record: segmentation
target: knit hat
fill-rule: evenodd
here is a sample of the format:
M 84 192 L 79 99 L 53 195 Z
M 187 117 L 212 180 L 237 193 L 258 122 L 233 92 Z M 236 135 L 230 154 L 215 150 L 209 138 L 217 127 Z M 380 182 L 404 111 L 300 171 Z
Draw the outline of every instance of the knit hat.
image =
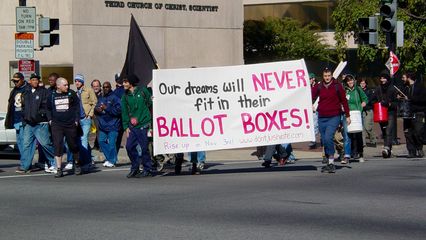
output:
M 84 84 L 84 82 L 85 80 L 83 75 L 81 74 L 76 74 L 74 78 L 74 80 L 80 82 Z
M 136 75 L 133 74 L 129 75 L 128 74 L 127 78 L 124 79 L 127 80 L 132 86 L 136 86 L 139 82 L 139 78 Z
M 119 84 L 122 84 L 123 83 L 123 79 L 121 77 L 120 79 L 120 74 L 122 73 L 116 73 L 115 76 L 115 82 Z
M 310 79 L 315 78 L 316 78 L 315 74 L 313 73 L 309 73 L 309 77 Z
M 387 70 L 383 70 L 380 74 L 380 78 L 382 78 L 382 77 L 387 79 L 388 81 L 390 78 L 390 76 L 388 71 Z

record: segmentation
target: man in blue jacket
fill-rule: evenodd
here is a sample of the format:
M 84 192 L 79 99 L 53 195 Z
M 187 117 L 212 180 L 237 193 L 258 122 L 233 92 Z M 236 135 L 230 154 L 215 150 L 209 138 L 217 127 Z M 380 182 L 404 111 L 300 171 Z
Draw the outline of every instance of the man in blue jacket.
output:
M 99 137 L 98 139 L 100 147 L 105 156 L 106 159 L 103 165 L 105 167 L 114 167 L 117 161 L 117 155 L 116 142 L 118 133 L 121 128 L 121 101 L 114 93 L 111 88 L 111 83 L 106 81 L 103 85 L 103 95 L 98 97 L 98 101 L 95 109 L 95 113 L 98 120 L 99 133 Z

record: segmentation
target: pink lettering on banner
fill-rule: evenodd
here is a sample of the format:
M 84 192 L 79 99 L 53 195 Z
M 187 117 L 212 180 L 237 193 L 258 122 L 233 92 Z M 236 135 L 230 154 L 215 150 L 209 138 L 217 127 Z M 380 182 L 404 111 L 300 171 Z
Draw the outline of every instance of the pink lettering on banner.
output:
M 271 113 L 267 112 L 260 112 L 253 115 L 249 113 L 241 113 L 241 118 L 244 134 L 248 134 L 253 133 L 256 131 L 261 133 L 267 131 L 269 132 L 279 130 L 283 130 L 292 128 L 297 128 L 301 127 L 305 122 L 306 128 L 310 128 L 309 124 L 307 108 L 303 110 L 303 116 L 301 109 L 293 108 L 289 110 L 289 109 L 276 110 Z
M 272 91 L 277 89 L 281 89 L 285 88 L 290 89 L 294 89 L 307 86 L 306 74 L 303 69 L 297 69 L 295 72 L 293 71 L 269 72 L 256 74 L 254 72 L 252 75 L 252 80 L 254 87 L 255 92 L 262 91 L 260 90 L 267 91 Z M 297 78 L 297 82 L 293 81 Z M 271 79 L 272 75 L 274 77 Z
M 197 124 L 192 118 L 172 118 L 169 122 L 166 117 L 160 116 L 156 118 L 157 126 L 157 130 L 159 137 L 200 137 L 200 133 L 206 136 L 211 136 L 218 133 L 218 134 L 222 135 L 224 134 L 223 123 L 223 119 L 227 117 L 227 114 L 219 114 L 212 117 L 213 118 L 206 117 L 201 120 L 198 124 L 198 129 L 201 129 L 201 133 L 196 132 L 194 128 Z

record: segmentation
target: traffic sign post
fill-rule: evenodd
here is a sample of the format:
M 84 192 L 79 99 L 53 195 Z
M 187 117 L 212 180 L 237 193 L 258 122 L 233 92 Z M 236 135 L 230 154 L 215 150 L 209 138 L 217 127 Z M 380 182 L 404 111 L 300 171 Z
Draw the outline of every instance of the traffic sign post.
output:
M 388 60 L 385 65 L 389 69 L 391 77 L 393 77 L 397 71 L 398 71 L 400 66 L 400 62 L 397 56 L 391 51 L 390 52 L 390 56 Z
M 15 58 L 18 59 L 33 59 L 34 57 L 34 34 L 30 33 L 15 33 Z
M 36 32 L 36 8 L 34 7 L 16 7 L 16 32 Z

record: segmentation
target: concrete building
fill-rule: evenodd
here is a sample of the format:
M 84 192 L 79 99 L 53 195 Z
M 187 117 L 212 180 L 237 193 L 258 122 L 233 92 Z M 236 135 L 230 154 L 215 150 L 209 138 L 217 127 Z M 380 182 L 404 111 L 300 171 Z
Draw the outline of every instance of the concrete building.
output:
M 34 59 L 40 62 L 40 73 L 45 82 L 50 72 L 56 72 L 72 80 L 72 76 L 76 73 L 84 74 L 88 82 L 96 78 L 102 81 L 113 81 L 114 74 L 121 71 L 126 56 L 130 19 L 131 13 L 135 17 L 149 45 L 161 68 L 175 68 L 195 66 L 221 66 L 243 64 L 243 0 L 189 0 L 121 1 L 87 0 L 27 0 L 25 5 L 36 7 L 36 14 L 60 19 L 60 44 L 34 53 Z M 3 39 L 0 43 L 0 105 L 0 111 L 6 110 L 9 91 L 13 86 L 9 80 L 18 67 L 15 50 L 16 15 L 15 10 L 18 5 L 19 0 L 3 0 L 0 6 L 0 35 Z M 34 33 L 34 47 L 38 48 L 38 34 Z

